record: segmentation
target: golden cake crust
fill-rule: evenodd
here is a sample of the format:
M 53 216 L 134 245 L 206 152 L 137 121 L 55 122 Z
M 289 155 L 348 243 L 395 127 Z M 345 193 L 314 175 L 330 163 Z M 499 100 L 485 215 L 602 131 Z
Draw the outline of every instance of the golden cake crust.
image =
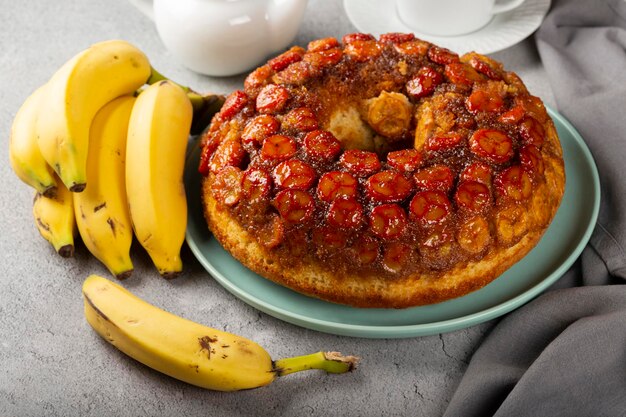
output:
M 520 260 L 537 245 L 545 230 L 543 224 L 547 217 L 550 221 L 557 211 L 564 188 L 564 169 L 560 160 L 561 148 L 553 125 L 548 131 L 547 142 L 554 156 L 546 165 L 545 175 L 547 183 L 555 191 L 550 199 L 535 198 L 528 213 L 531 221 L 537 229 L 529 232 L 517 243 L 503 250 L 490 253 L 483 259 L 454 267 L 442 274 L 438 272 L 413 275 L 391 280 L 370 276 L 349 275 L 339 276 L 313 262 L 290 267 L 274 260 L 274 254 L 239 224 L 224 207 L 219 207 L 210 190 L 209 179 L 203 180 L 202 189 L 204 213 L 210 230 L 223 247 L 244 265 L 261 276 L 301 293 L 338 303 L 367 308 L 403 308 L 436 303 L 461 296 L 481 288 L 488 284 Z
M 554 217 L 564 194 L 565 180 L 562 152 L 556 130 L 539 99 L 530 95 L 519 77 L 489 58 L 473 53 L 460 56 L 405 34 L 387 34 L 376 40 L 369 35 L 353 34 L 343 38 L 343 47 L 331 37 L 310 43 L 307 51 L 296 46 L 248 75 L 244 91 L 233 92 L 203 137 L 200 170 L 205 176 L 201 190 L 204 213 L 210 231 L 228 252 L 251 270 L 268 279 L 299 292 L 333 302 L 366 308 L 399 308 L 436 303 L 467 294 L 490 283 L 534 248 Z

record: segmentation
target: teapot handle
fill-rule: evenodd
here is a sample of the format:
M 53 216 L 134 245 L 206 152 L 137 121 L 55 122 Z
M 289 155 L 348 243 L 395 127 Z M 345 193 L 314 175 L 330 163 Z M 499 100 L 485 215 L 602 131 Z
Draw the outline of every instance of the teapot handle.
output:
M 153 21 L 155 20 L 154 16 L 153 1 L 151 0 L 129 0 L 132 5 L 133 5 L 148 18 Z

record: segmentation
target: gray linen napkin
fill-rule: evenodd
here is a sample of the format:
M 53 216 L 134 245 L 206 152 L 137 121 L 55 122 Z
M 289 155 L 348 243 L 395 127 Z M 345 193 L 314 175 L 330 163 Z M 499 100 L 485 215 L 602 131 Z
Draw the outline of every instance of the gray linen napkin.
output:
M 626 65 L 626 0 L 554 0 L 550 11 L 535 37 L 539 52 L 555 95 L 559 111 L 567 117 L 580 132 L 593 153 L 600 174 L 602 199 L 599 218 L 593 234 L 578 263 L 548 292 L 501 320 L 476 351 L 446 411 L 445 416 L 626 416 L 626 215 Z M 586 190 L 579 190 L 583 198 Z

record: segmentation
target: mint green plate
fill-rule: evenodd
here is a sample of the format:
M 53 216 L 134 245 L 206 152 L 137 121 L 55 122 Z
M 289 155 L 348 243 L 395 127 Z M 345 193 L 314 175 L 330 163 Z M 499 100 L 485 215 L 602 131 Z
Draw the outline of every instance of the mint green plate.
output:
M 564 117 L 548 108 L 555 123 L 562 143 L 567 181 L 564 198 L 553 222 L 537 246 L 524 258 L 486 287 L 462 297 L 437 304 L 399 310 L 389 309 L 361 309 L 330 303 L 302 295 L 263 278 L 245 267 L 224 250 L 208 230 L 202 213 L 199 188 L 201 179 L 197 171 L 199 153 L 196 148 L 190 153 L 185 176 L 189 207 L 189 220 L 186 237 L 189 247 L 206 270 L 225 288 L 243 301 L 268 314 L 299 326 L 333 334 L 372 338 L 399 338 L 435 334 L 465 328 L 498 317 L 524 304 L 539 294 L 561 277 L 577 258 L 586 244 L 594 227 L 599 210 L 600 194 L 599 176 L 592 155 L 577 131 Z

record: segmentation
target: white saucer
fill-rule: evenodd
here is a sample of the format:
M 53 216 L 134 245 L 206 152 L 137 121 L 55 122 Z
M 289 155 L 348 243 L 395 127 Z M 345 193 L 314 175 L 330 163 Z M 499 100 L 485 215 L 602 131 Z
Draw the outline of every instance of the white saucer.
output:
M 448 37 L 428 35 L 412 29 L 400 20 L 397 14 L 394 1 L 370 0 L 344 0 L 344 7 L 348 17 L 352 23 L 359 31 L 377 36 L 384 33 L 393 32 L 412 32 L 419 38 L 447 48 L 457 53 L 461 54 L 472 51 L 484 54 L 496 52 L 514 45 L 532 34 L 540 25 L 550 6 L 550 0 L 527 0 L 514 10 L 497 15 L 484 27 L 474 32 L 465 35 Z

